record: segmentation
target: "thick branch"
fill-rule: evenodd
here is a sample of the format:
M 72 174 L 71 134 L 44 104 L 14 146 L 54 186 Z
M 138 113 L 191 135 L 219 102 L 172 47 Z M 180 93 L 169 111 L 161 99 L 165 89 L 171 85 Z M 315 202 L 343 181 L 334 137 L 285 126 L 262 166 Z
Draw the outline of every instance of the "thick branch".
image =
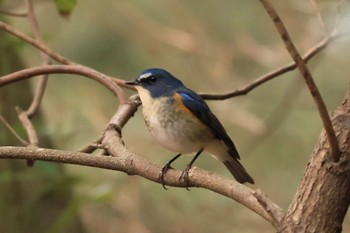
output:
M 316 104 L 318 110 L 329 141 L 331 147 L 333 160 L 336 162 L 340 160 L 339 159 L 341 154 L 338 143 L 326 106 L 309 70 L 306 65 L 306 64 L 300 55 L 292 41 L 286 28 L 275 10 L 268 0 L 260 0 L 263 5 L 273 21 L 284 43 L 286 48 L 290 54 L 296 64 L 304 79 Z
M 158 182 L 158 177 L 161 167 L 145 160 L 141 157 L 130 153 L 124 148 L 123 150 L 119 150 L 117 156 L 93 156 L 84 153 L 67 151 L 56 150 L 40 148 L 20 147 L 0 147 L 0 158 L 5 159 L 24 159 L 39 160 L 63 163 L 80 165 L 113 170 L 125 172 L 129 175 L 138 175 L 155 182 Z M 235 200 L 244 205 L 258 214 L 275 226 L 278 224 L 276 223 L 260 204 L 255 196 L 255 192 L 247 187 L 236 182 L 198 168 L 193 168 L 190 173 L 190 185 L 192 186 L 205 188 Z M 186 185 L 178 181 L 181 174 L 181 171 L 172 170 L 167 173 L 166 179 L 167 185 L 180 187 L 184 187 Z M 278 213 L 283 217 L 283 212 Z M 116 144 L 114 140 L 112 144 Z

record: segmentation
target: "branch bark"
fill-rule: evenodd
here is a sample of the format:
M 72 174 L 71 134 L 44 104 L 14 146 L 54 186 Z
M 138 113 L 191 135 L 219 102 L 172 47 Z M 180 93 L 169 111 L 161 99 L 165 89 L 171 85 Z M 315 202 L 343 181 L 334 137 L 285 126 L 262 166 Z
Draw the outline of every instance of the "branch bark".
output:
M 342 231 L 342 225 L 345 215 L 350 204 L 350 103 L 349 92 L 346 98 L 342 104 L 334 113 L 332 117 L 332 122 L 339 142 L 341 147 L 342 154 L 338 163 L 334 163 L 331 156 L 331 150 L 327 138 L 326 131 L 322 132 L 318 141 L 314 149 L 313 154 L 307 166 L 303 179 L 291 204 L 283 221 L 279 232 L 287 233 L 292 232 L 338 233 Z
M 158 177 L 161 170 L 161 166 L 148 162 L 141 157 L 130 153 L 125 148 L 121 143 L 116 143 L 116 139 L 120 142 L 117 135 L 107 140 L 111 143 L 106 145 L 110 153 L 118 153 L 113 156 L 92 156 L 86 153 L 39 148 L 23 147 L 9 147 L 11 146 L 0 147 L 0 159 L 19 159 L 38 160 L 55 162 L 80 165 L 113 170 L 124 172 L 129 175 L 138 175 L 155 182 L 159 182 Z M 269 206 L 274 208 L 272 213 L 277 216 L 271 217 L 271 211 L 267 211 L 258 199 L 255 191 L 232 180 L 227 179 L 199 168 L 193 168 L 190 172 L 190 187 L 201 187 L 207 189 L 235 200 L 257 213 L 277 228 L 279 224 L 276 219 L 282 219 L 284 215 L 283 211 L 269 199 L 263 200 L 269 202 Z M 178 170 L 170 170 L 165 177 L 165 181 L 168 186 L 185 187 L 186 185 L 178 180 L 182 172 Z

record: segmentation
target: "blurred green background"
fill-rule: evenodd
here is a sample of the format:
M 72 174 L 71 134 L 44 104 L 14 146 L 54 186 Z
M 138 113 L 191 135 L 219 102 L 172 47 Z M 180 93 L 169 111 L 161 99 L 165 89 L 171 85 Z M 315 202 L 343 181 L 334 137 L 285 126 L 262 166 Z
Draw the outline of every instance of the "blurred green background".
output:
M 207 0 L 199 1 L 124 0 L 114 1 L 80 0 L 71 15 L 64 18 L 59 15 L 52 1 L 33 1 L 45 42 L 54 50 L 70 59 L 106 74 L 128 80 L 134 79 L 137 74 L 148 67 L 161 67 L 167 69 L 191 88 L 201 93 L 223 93 L 243 87 L 262 75 L 291 61 L 269 17 L 258 1 Z M 26 168 L 23 162 L 4 161 L 0 171 L 0 189 L 2 193 L 0 207 L 0 232 L 138 232 L 142 233 L 155 232 L 187 233 L 204 232 L 261 232 L 274 232 L 273 228 L 260 217 L 234 201 L 206 190 L 193 188 L 189 192 L 184 189 L 170 187 L 167 192 L 160 185 L 138 177 L 131 177 L 119 172 L 69 165 L 37 162 L 33 168 Z M 251 188 L 260 189 L 286 210 L 292 199 L 322 127 L 313 101 L 298 72 L 293 71 L 264 84 L 247 95 L 223 101 L 208 101 L 209 105 L 221 121 L 234 141 L 241 155 L 243 164 L 255 179 L 257 184 Z M 97 83 L 79 76 L 63 75 L 51 75 L 39 116 L 34 120 L 43 146 L 69 150 L 77 150 L 85 146 L 98 137 L 117 108 L 118 101 L 108 90 Z M 324 28 L 320 22 L 311 1 L 303 0 L 272 1 L 278 11 L 299 51 L 304 53 L 324 38 L 324 30 L 330 32 L 337 21 L 336 1 L 315 1 L 324 20 Z M 347 92 L 350 72 L 350 44 L 347 36 L 332 43 L 322 52 L 310 61 L 309 65 L 330 112 L 339 105 Z M 154 143 L 146 128 L 139 110 L 122 131 L 128 149 L 155 163 L 164 164 L 174 155 Z M 0 30 L 0 73 L 6 74 L 12 71 L 41 64 L 39 51 Z M 31 99 L 31 92 L 35 87 L 36 79 L 0 89 L 0 113 L 9 119 L 21 135 L 25 135 L 15 116 L 14 105 L 26 108 Z M 223 165 L 209 156 L 204 155 L 197 161 L 196 166 L 230 177 Z M 4 20 L 25 33 L 32 34 L 27 19 L 0 16 Z M 24 1 L 2 0 L 1 9 L 19 12 L 25 12 Z M 19 145 L 4 126 L 0 125 L 0 145 Z M 347 5 L 342 5 L 340 13 L 341 18 L 339 32 L 348 31 L 350 21 Z M 174 165 L 178 169 L 183 169 L 191 158 L 185 156 Z M 344 222 L 344 232 L 350 232 L 350 225 L 348 217 Z

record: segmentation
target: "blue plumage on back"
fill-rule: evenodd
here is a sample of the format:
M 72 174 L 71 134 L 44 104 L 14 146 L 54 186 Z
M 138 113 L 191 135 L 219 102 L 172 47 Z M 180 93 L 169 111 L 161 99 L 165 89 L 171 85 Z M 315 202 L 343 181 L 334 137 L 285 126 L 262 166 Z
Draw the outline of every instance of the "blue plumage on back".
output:
M 214 114 L 210 110 L 208 106 L 201 97 L 194 92 L 188 89 L 188 91 L 184 92 L 178 92 L 183 98 L 183 102 L 186 107 L 201 121 L 211 129 L 213 133 L 216 137 L 224 142 L 228 148 L 230 155 L 237 159 L 241 158 L 240 157 L 233 142 L 228 135 L 220 122 Z

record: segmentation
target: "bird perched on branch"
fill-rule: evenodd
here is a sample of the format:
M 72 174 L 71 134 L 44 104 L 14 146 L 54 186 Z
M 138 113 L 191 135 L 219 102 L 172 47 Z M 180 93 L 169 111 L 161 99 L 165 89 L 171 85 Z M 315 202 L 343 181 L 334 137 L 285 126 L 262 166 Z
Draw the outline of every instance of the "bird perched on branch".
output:
M 254 180 L 247 172 L 239 161 L 240 157 L 233 142 L 218 119 L 211 111 L 203 99 L 196 93 L 187 87 L 179 80 L 165 70 L 158 68 L 153 68 L 143 71 L 134 81 L 126 82 L 126 84 L 135 86 L 139 94 L 143 107 L 143 113 L 146 124 L 151 133 L 160 144 L 167 149 L 178 153 L 175 157 L 168 162 L 163 168 L 159 178 L 164 188 L 164 175 L 171 167 L 171 163 L 173 162 L 183 154 L 192 153 L 196 153 L 194 157 L 183 172 L 180 178 L 188 184 L 188 173 L 196 159 L 204 150 L 208 152 L 217 159 L 223 163 L 239 183 L 243 183 L 247 182 L 253 184 Z

